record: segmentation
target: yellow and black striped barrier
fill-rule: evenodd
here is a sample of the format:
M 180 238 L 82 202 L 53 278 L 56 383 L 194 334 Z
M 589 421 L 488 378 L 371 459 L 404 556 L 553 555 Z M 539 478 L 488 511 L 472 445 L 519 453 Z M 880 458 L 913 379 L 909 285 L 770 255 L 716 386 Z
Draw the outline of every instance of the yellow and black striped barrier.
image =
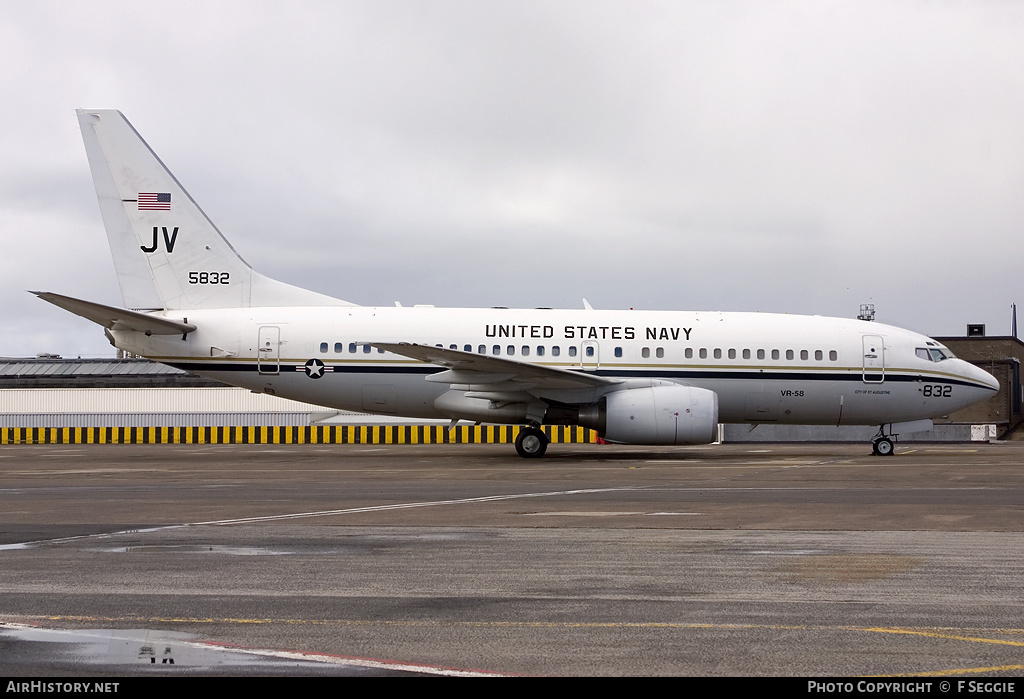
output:
M 443 444 L 474 443 L 513 443 L 521 426 L 499 425 L 476 426 L 461 425 L 451 429 L 442 425 L 322 425 L 316 426 L 131 427 L 69 427 L 57 428 L 35 427 L 16 427 L 0 428 L 0 445 L 5 444 Z M 599 440 L 596 431 L 576 426 L 543 426 L 543 430 L 553 443 L 594 443 Z

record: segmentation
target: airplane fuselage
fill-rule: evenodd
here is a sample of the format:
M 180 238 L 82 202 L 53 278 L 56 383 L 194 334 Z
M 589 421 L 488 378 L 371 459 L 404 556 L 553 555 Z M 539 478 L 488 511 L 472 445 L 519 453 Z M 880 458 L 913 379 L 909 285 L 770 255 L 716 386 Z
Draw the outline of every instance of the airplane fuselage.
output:
M 192 310 L 161 315 L 195 324 L 198 329 L 184 337 L 114 330 L 115 343 L 124 349 L 234 385 L 338 409 L 436 419 L 462 418 L 436 403 L 450 385 L 424 380 L 442 369 L 376 348 L 373 343 L 413 343 L 630 380 L 660 380 L 708 389 L 718 395 L 720 422 L 848 425 L 904 422 L 943 416 L 991 395 L 998 386 L 988 374 L 951 355 L 937 362 L 920 352 L 942 347 L 917 333 L 873 322 L 824 317 L 752 313 L 522 309 L 459 309 L 345 306 Z M 597 388 L 535 390 L 534 395 L 548 402 L 582 404 L 598 400 Z

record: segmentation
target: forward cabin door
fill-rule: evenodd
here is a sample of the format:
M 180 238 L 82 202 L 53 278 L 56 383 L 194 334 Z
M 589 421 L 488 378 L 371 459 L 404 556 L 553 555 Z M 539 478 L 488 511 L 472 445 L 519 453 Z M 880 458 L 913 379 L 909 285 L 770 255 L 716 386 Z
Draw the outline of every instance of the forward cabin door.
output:
M 884 354 L 884 341 L 882 337 L 877 335 L 863 335 L 862 340 L 863 359 L 862 370 L 862 380 L 866 383 L 880 383 L 884 382 L 885 359 Z

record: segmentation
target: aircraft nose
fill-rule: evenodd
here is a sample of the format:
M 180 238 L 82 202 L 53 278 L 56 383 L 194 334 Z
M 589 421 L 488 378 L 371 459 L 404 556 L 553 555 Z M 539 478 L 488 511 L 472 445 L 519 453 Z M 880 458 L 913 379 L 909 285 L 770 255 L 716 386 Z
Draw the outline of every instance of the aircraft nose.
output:
M 983 387 L 996 393 L 1000 388 L 999 382 L 992 374 L 964 361 L 964 367 L 966 371 L 964 373 L 966 377 L 979 384 L 979 388 Z

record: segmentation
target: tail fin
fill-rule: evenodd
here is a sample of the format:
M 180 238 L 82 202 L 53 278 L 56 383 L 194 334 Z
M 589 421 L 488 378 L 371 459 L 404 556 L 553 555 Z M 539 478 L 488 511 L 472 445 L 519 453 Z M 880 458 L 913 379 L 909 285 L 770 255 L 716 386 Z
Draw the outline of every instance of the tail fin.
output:
M 334 298 L 272 280 L 254 271 L 239 255 L 123 115 L 117 110 L 77 110 L 80 125 L 124 302 L 127 308 L 146 310 L 166 309 L 231 308 L 254 306 L 354 305 Z

